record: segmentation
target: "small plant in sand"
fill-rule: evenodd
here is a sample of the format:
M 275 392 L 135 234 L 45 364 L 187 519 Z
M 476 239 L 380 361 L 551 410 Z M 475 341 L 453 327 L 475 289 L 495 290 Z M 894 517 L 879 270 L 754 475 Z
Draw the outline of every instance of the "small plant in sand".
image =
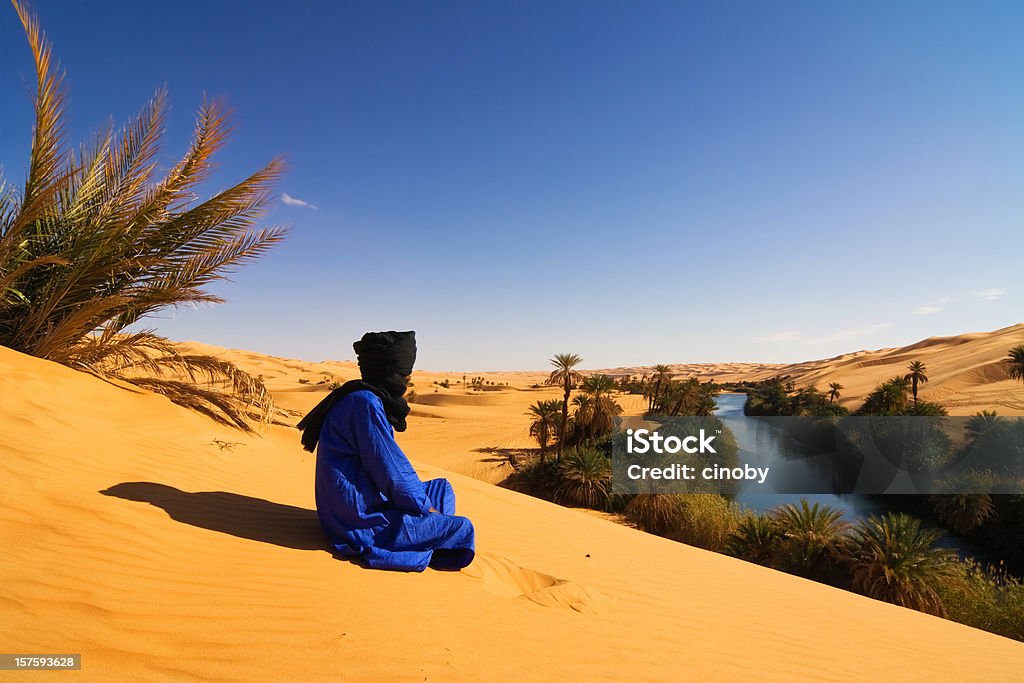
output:
M 157 176 L 157 155 L 165 121 L 166 95 L 161 90 L 120 133 L 108 129 L 76 151 L 69 150 L 65 133 L 63 80 L 38 21 L 23 1 L 13 0 L 36 62 L 35 118 L 25 184 L 18 189 L 0 179 L 0 345 L 167 395 L 172 401 L 248 431 L 248 417 L 269 418 L 273 405 L 263 382 L 221 358 L 184 353 L 151 330 L 128 329 L 157 312 L 174 306 L 223 301 L 203 288 L 240 265 L 259 256 L 285 236 L 284 228 L 253 228 L 270 198 L 270 188 L 283 169 L 277 159 L 247 178 L 199 203 L 193 191 L 210 177 L 212 155 L 225 144 L 229 131 L 225 107 L 216 101 L 202 104 L 189 151 L 162 177 Z

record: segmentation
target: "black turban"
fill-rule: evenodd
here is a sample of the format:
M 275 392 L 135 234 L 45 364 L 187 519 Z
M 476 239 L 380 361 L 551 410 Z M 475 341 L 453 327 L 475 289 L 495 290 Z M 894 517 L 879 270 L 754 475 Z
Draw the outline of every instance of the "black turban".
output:
M 301 441 L 305 449 L 311 452 L 315 450 L 325 418 L 336 401 L 354 391 L 369 390 L 381 399 L 389 422 L 397 432 L 406 430 L 406 417 L 411 409 L 403 397 L 406 387 L 406 376 L 411 375 L 416 356 L 415 331 L 402 332 L 390 331 L 385 332 L 368 332 L 358 341 L 352 344 L 357 356 L 362 379 L 349 381 L 329 394 L 298 423 L 297 428 L 302 430 Z

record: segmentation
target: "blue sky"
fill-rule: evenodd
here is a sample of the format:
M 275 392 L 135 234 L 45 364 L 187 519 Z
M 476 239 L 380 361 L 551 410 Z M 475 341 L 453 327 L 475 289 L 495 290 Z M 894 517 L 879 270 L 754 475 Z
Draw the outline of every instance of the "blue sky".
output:
M 368 329 L 417 329 L 421 369 L 542 369 L 554 352 L 579 352 L 587 367 L 705 361 L 796 361 L 1018 323 L 1024 294 L 1024 4 L 1017 2 L 232 2 L 96 3 L 37 0 L 34 5 L 69 76 L 69 130 L 74 141 L 133 114 L 164 83 L 172 104 L 163 151 L 168 165 L 184 151 L 202 93 L 226 96 L 236 113 L 234 139 L 222 153 L 214 189 L 239 179 L 280 153 L 290 166 L 266 223 L 292 225 L 287 242 L 213 289 L 230 303 L 170 312 L 151 323 L 167 336 L 314 360 L 352 358 L 351 342 Z M 0 161 L 11 178 L 23 179 L 31 125 L 31 59 L 13 9 L 0 10 Z M 284 193 L 312 206 L 283 202 Z

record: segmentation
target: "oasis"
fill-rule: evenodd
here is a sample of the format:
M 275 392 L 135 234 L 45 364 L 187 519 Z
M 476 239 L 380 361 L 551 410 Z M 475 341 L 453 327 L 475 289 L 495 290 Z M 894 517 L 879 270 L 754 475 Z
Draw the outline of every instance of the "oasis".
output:
M 627 429 L 627 453 L 643 454 L 650 451 L 659 454 L 675 454 L 681 451 L 691 454 L 698 453 L 717 453 L 711 443 L 715 439 L 715 435 L 707 436 L 704 429 L 699 430 L 699 435 L 693 435 L 682 438 L 672 435 L 663 438 L 656 430 L 652 432 L 646 429 Z

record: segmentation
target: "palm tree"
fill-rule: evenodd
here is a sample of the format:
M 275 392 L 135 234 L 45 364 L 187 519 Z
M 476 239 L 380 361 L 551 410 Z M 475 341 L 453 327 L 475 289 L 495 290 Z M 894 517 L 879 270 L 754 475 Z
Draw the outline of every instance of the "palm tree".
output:
M 610 458 L 594 447 L 578 447 L 571 450 L 567 456 L 560 462 L 559 467 L 562 482 L 556 491 L 556 499 L 569 504 L 596 509 L 603 509 L 607 504 L 611 479 L 611 469 Z
M 932 495 L 929 499 L 938 518 L 943 524 L 959 533 L 964 534 L 980 526 L 995 513 L 992 498 L 987 494 L 949 494 L 947 495 Z
M 829 390 L 828 394 L 830 403 L 833 403 L 840 398 L 840 393 L 844 386 L 837 382 L 833 382 L 829 384 Z
M 919 384 L 924 384 L 928 382 L 928 378 L 926 374 L 926 366 L 920 361 L 912 361 L 908 367 L 910 372 L 906 374 L 904 378 L 910 380 L 911 384 L 914 404 L 916 405 L 918 401 L 918 388 Z
M 67 150 L 63 79 L 53 61 L 51 48 L 36 18 L 20 0 L 14 2 L 36 65 L 35 121 L 25 186 L 19 191 L 0 180 L 0 345 L 164 394 L 175 402 L 247 431 L 250 414 L 267 420 L 274 410 L 263 381 L 216 357 L 181 353 L 172 343 L 148 330 L 129 332 L 125 329 L 169 307 L 222 300 L 203 288 L 283 240 L 285 229 L 253 227 L 268 205 L 271 187 L 284 168 L 278 159 L 240 182 L 197 204 L 193 191 L 211 176 L 211 156 L 226 143 L 229 132 L 226 108 L 218 102 L 203 102 L 190 148 L 163 178 L 157 177 L 157 156 L 165 122 L 166 94 L 160 89 L 137 117 L 117 135 L 109 128 L 76 154 Z
M 907 393 L 910 389 L 910 382 L 906 377 L 896 376 L 877 386 L 866 398 L 860 412 L 864 414 L 875 415 L 894 415 L 902 413 L 906 409 L 907 399 Z
M 997 427 L 1001 424 L 996 411 L 982 410 L 967 420 L 965 430 L 969 438 L 973 441 L 975 441 L 984 434 Z
M 586 428 L 587 438 L 597 438 L 610 432 L 613 427 L 613 418 L 622 412 L 622 408 L 610 395 L 615 389 L 615 382 L 610 376 L 601 374 L 585 378 L 581 384 L 580 388 L 591 400 Z M 580 419 L 577 415 L 577 424 L 580 425 Z
M 710 381 L 700 385 L 700 387 L 694 409 L 694 415 L 706 417 L 712 415 L 718 406 L 714 396 L 719 392 L 714 383 Z
M 582 375 L 574 369 L 584 359 L 576 354 L 557 354 L 549 361 L 555 368 L 548 377 L 546 383 L 550 385 L 559 385 L 563 387 L 564 393 L 562 403 L 562 419 L 559 425 L 559 437 L 557 454 L 556 458 L 560 460 L 565 440 L 568 421 L 568 408 L 571 391 L 582 379 Z
M 550 439 L 556 434 L 559 421 L 560 401 L 556 400 L 538 401 L 531 406 L 527 414 L 534 418 L 530 426 L 530 435 L 537 439 L 540 449 L 542 462 L 546 461 L 546 454 Z
M 779 550 L 780 568 L 810 578 L 821 576 L 829 569 L 826 565 L 838 551 L 844 538 L 844 534 L 849 525 L 843 519 L 843 512 L 826 505 L 815 503 L 811 506 L 806 499 L 801 499 L 799 506 L 791 503 L 780 506 L 771 512 L 772 519 L 777 526 L 782 540 Z
M 1009 366 L 1009 376 L 1014 379 L 1024 382 L 1024 345 L 1020 345 L 1011 349 L 1006 360 Z
M 732 534 L 726 545 L 726 552 L 735 557 L 767 566 L 771 565 L 776 554 L 781 537 L 780 528 L 769 515 L 749 513 L 740 518 L 737 528 Z
M 587 394 L 578 394 L 571 400 L 574 407 L 573 415 L 568 419 L 572 429 L 567 428 L 568 442 L 577 443 L 587 440 L 591 437 L 590 429 L 594 419 L 595 403 L 593 397 Z
M 652 413 L 660 398 L 662 385 L 673 377 L 669 366 L 662 364 L 657 364 L 653 369 L 656 374 L 655 384 L 649 397 L 649 402 L 648 413 Z
M 960 579 L 956 571 L 955 552 L 933 547 L 934 542 L 941 535 L 938 531 L 920 529 L 920 521 L 903 513 L 888 513 L 880 517 L 873 516 L 860 522 L 854 530 L 849 551 L 853 590 L 867 596 L 944 617 L 945 610 L 938 592 L 938 588 L 955 584 Z

